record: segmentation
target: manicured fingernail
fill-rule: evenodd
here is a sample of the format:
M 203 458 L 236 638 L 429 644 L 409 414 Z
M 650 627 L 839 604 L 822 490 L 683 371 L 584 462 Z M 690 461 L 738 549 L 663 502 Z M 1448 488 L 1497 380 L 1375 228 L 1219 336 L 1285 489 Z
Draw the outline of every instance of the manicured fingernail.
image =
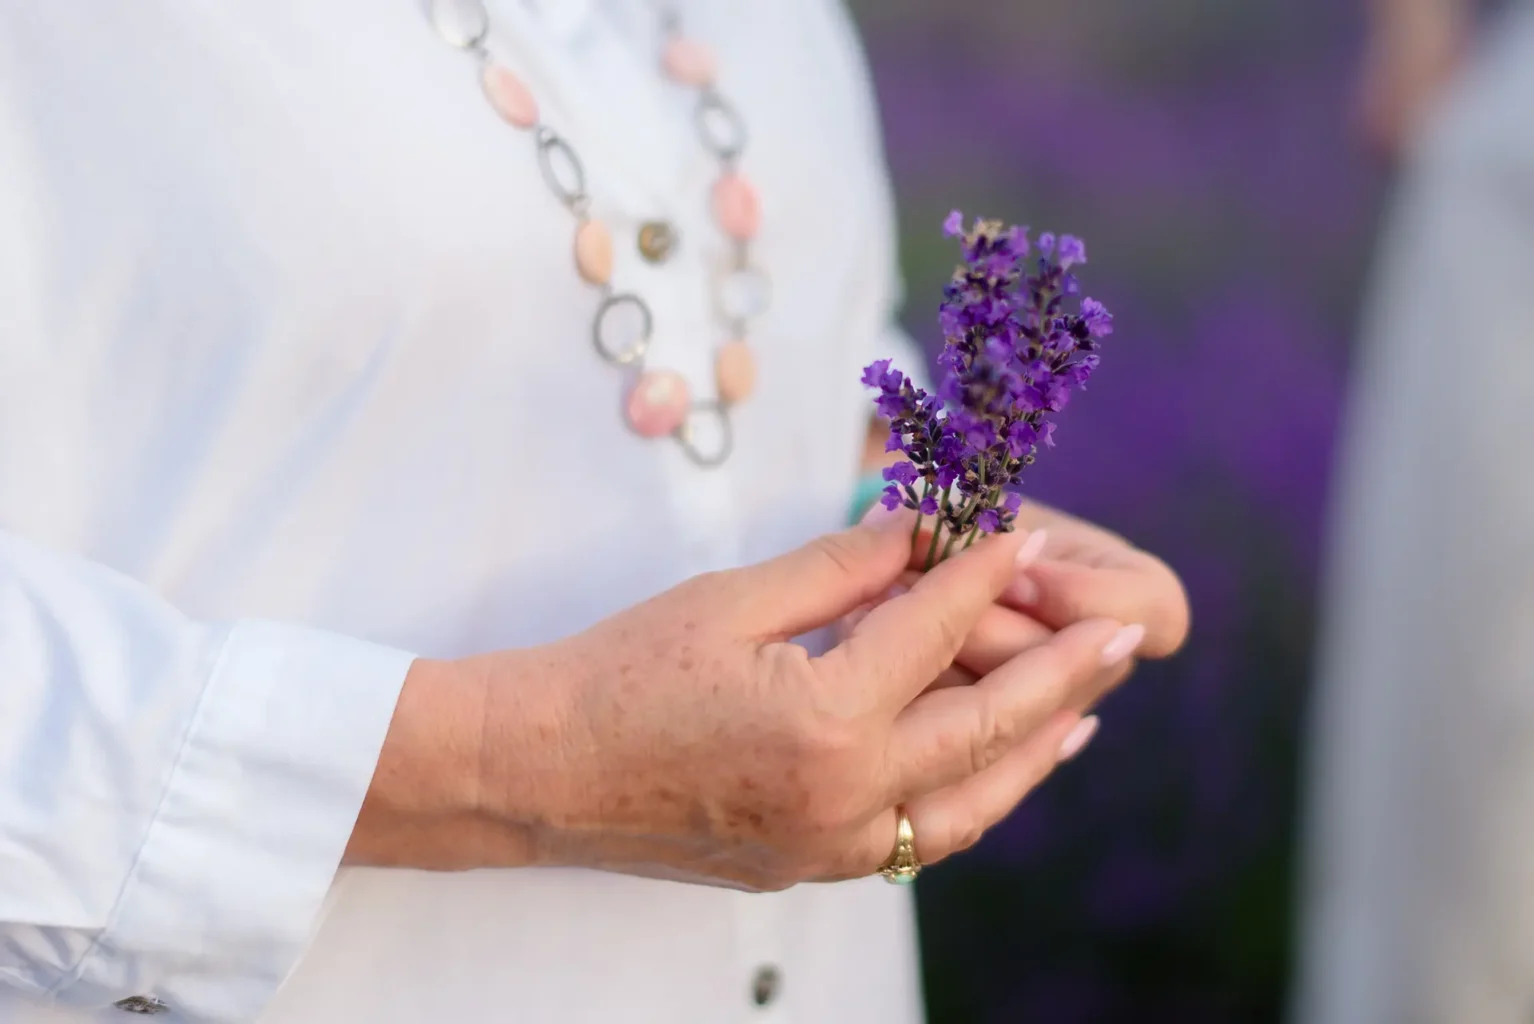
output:
M 1023 606 L 1031 606 L 1037 603 L 1040 595 L 1038 584 L 1029 575 L 1023 574 L 1018 577 L 1008 586 L 1005 596 L 1010 603 Z
M 1059 753 L 1059 762 L 1069 761 L 1079 755 L 1095 736 L 1100 726 L 1100 719 L 1094 715 L 1080 720 L 1063 741 Z
M 1005 598 L 1012 603 L 1024 606 L 1031 606 L 1038 601 L 1040 594 L 1038 584 L 1028 576 L 1026 570 L 1037 561 L 1043 551 L 1047 541 L 1047 533 L 1043 530 L 1037 530 L 1030 535 L 1017 554 L 1015 564 L 1019 574 L 1008 587 Z
M 1047 541 L 1047 532 L 1042 529 L 1033 532 L 1020 549 L 1016 557 L 1016 566 L 1019 571 L 1024 570 L 1034 563 L 1042 553 Z
M 904 517 L 905 509 L 901 507 L 890 509 L 881 502 L 877 502 L 865 512 L 860 524 L 879 530 L 887 530 L 901 524 Z
M 1113 666 L 1125 660 L 1134 654 L 1144 640 L 1146 631 L 1142 625 L 1130 625 L 1121 628 L 1107 644 L 1103 647 L 1101 657 L 1104 667 Z

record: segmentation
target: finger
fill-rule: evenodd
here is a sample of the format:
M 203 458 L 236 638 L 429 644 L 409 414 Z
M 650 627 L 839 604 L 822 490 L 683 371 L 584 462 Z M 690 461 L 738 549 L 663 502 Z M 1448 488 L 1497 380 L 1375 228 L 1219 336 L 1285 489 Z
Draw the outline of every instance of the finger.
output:
M 1106 668 L 1095 676 L 1084 689 L 1079 700 L 1067 701 L 1067 709 L 1084 715 L 1095 709 L 1102 700 L 1131 677 L 1137 666 L 1137 662 L 1132 658 Z
M 934 531 L 926 526 L 927 520 L 923 519 L 923 525 L 912 546 L 908 568 L 917 574 L 926 571 L 929 556 L 937 554 L 932 545 Z M 1039 557 L 1045 549 L 1048 537 L 1047 531 L 1042 528 L 1019 529 L 1027 536 L 1018 554 L 1018 567 L 1020 571 Z M 908 520 L 907 526 L 913 528 L 915 524 Z
M 1088 543 L 1099 546 L 1106 542 L 1116 542 L 1124 546 L 1130 546 L 1122 536 L 1102 526 L 1047 505 L 1025 500 L 1020 507 L 1016 519 L 1018 528 L 1031 530 L 1048 529 L 1054 536 L 1055 540 L 1068 547 L 1075 543 Z M 1056 546 L 1052 542 L 1051 551 Z
M 737 570 L 731 574 L 738 589 L 737 605 L 749 620 L 749 631 L 765 642 L 786 640 L 830 624 L 874 598 L 891 585 L 907 564 L 915 513 L 902 509 L 891 512 L 877 505 L 858 527 L 818 538 L 803 547 L 763 563 Z
M 985 611 L 968 636 L 955 659 L 955 666 L 962 666 L 963 672 L 955 673 L 952 667 L 942 674 L 975 677 L 986 675 L 1023 651 L 1047 640 L 1055 632 L 1015 609 L 998 604 Z M 907 571 L 891 588 L 869 605 L 861 606 L 842 620 L 840 638 L 848 637 L 855 627 L 876 605 L 905 593 L 921 578 L 921 573 Z M 1020 563 L 1029 556 L 1031 537 L 1018 557 Z
M 1046 558 L 1031 565 L 1024 574 L 1026 582 L 1008 589 L 1001 601 L 1026 613 L 1047 627 L 1058 629 L 1083 619 L 1105 617 L 1146 626 L 1146 636 L 1140 652 L 1145 657 L 1162 658 L 1175 653 L 1185 641 L 1189 630 L 1189 609 L 1186 594 L 1178 577 L 1159 558 L 1138 551 L 1125 567 L 1096 567 Z
M 915 835 L 917 860 L 926 866 L 973 847 L 989 829 L 1010 815 L 1021 802 L 1043 782 L 1063 760 L 1079 755 L 1094 726 L 1087 726 L 1084 739 L 1080 734 L 1084 722 L 1092 722 L 1068 711 L 1052 716 L 1030 741 L 1010 751 L 992 767 L 952 787 L 911 802 L 906 808 Z
M 1134 672 L 1137 662 L 1133 658 L 1102 670 L 1084 691 L 1081 701 L 1068 701 L 1067 706 L 1084 714 L 1096 706 L 1103 698 L 1123 684 Z M 949 688 L 975 685 L 985 673 L 976 672 L 964 665 L 964 651 L 959 657 L 930 684 L 927 692 Z M 1044 630 L 1041 643 L 1054 634 Z
M 930 692 L 943 689 L 971 686 L 978 682 L 980 677 L 964 668 L 956 662 L 937 676 L 924 692 Z
M 1025 614 L 1001 605 L 994 605 L 984 612 L 968 636 L 955 659 L 955 663 L 977 676 L 984 676 L 996 670 L 1016 656 L 1049 640 L 1055 632 Z
M 870 601 L 859 606 L 838 620 L 835 634 L 836 642 L 840 643 L 850 637 L 858 625 L 876 607 L 888 601 L 907 593 L 916 580 L 920 579 L 920 574 L 906 571 L 892 585 L 878 594 Z
M 1015 533 L 990 536 L 922 576 L 909 591 L 872 609 L 845 641 L 821 657 L 830 671 L 882 682 L 884 703 L 893 715 L 903 708 L 951 664 L 975 624 L 1016 574 L 1016 557 L 1026 538 Z
M 898 717 L 889 743 L 890 785 L 887 795 L 892 804 L 946 787 L 983 771 L 1028 739 L 1058 712 L 1086 707 L 1101 695 L 1100 675 L 1128 660 L 1142 633 L 1138 627 L 1123 627 L 1111 620 L 1093 620 L 1064 629 L 1045 643 L 1024 652 L 971 687 L 946 689 L 923 694 Z
M 1072 712 L 1057 712 L 1027 741 L 983 773 L 905 804 L 914 834 L 918 861 L 928 866 L 976 843 L 985 831 L 1007 815 L 1021 799 L 1047 777 L 1065 753 L 1077 754 L 1066 746 L 1082 719 Z M 848 849 L 842 869 L 830 878 L 860 877 L 874 873 L 889 860 L 895 845 L 896 811 L 892 809 L 874 818 Z

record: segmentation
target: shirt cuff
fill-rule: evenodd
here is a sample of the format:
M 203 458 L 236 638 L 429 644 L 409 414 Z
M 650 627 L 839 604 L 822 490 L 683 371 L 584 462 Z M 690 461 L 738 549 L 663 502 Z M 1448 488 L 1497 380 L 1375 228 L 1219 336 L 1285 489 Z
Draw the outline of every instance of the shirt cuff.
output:
M 134 996 L 157 999 L 169 1009 L 161 1021 L 249 1022 L 257 1017 L 301 958 L 344 853 L 372 778 L 413 654 L 323 632 L 248 620 L 232 627 L 193 720 L 172 778 L 109 924 L 58 999 L 63 1003 L 99 1005 Z

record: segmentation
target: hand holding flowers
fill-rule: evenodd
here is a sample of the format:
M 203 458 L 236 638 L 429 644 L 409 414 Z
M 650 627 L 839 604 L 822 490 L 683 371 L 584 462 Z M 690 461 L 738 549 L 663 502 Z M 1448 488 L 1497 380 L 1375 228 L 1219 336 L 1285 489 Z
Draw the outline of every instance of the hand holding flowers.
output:
M 1178 578 L 1164 563 L 1111 532 L 1020 498 L 1022 474 L 1042 446 L 1053 446 L 1054 414 L 1064 408 L 1072 392 L 1083 388 L 1098 364 L 1098 345 L 1112 333 L 1112 316 L 1100 301 L 1080 299 L 1076 268 L 1086 263 L 1085 245 L 1077 237 L 1043 234 L 1034 245 L 1025 230 L 981 220 L 966 231 L 957 210 L 945 223 L 945 233 L 961 240 L 963 260 L 945 291 L 940 316 L 945 342 L 938 361 L 943 376 L 935 394 L 929 394 L 884 359 L 866 368 L 863 383 L 879 390 L 875 405 L 890 423 L 887 450 L 904 457 L 885 469 L 881 513 L 912 518 L 912 562 L 895 593 L 978 535 L 1022 528 L 1032 531 L 1016 581 L 977 623 L 952 664 L 933 683 L 934 688 L 969 684 L 1076 621 L 1101 616 L 1132 624 L 1141 634 L 1131 646 L 1140 656 L 1165 657 L 1178 650 L 1187 634 L 1189 615 L 1186 595 Z M 1122 663 L 1096 681 L 1099 696 L 1127 677 L 1132 666 Z

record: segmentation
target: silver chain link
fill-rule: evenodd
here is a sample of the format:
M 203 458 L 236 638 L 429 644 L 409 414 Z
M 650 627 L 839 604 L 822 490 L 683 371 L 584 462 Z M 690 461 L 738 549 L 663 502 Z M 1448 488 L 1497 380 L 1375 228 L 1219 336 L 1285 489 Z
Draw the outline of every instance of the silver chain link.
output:
M 609 284 L 601 287 L 603 297 L 592 320 L 591 336 L 597 353 L 606 363 L 635 372 L 642 372 L 653 334 L 654 316 L 648 303 L 636 293 L 614 291 Z M 580 221 L 586 221 L 591 207 L 585 168 L 574 147 L 558 131 L 540 122 L 532 127 L 539 171 L 554 197 Z M 691 461 L 706 469 L 722 465 L 734 451 L 734 427 L 729 404 L 722 400 L 693 400 L 683 421 L 671 435 Z M 700 88 L 693 126 L 703 148 L 720 163 L 722 175 L 733 172 L 748 143 L 747 127 L 740 113 L 712 85 Z M 431 0 L 431 19 L 440 36 L 450 45 L 475 55 L 482 63 L 492 60 L 487 46 L 492 29 L 490 15 L 482 0 Z M 637 339 L 626 348 L 614 349 L 604 328 L 627 307 L 636 310 L 641 327 Z M 681 18 L 669 4 L 651 2 L 662 34 L 668 42 L 681 37 Z M 717 448 L 708 451 L 700 448 L 693 421 L 701 416 L 715 419 L 718 429 Z M 748 243 L 738 242 L 734 250 L 734 271 L 758 274 L 765 283 L 766 274 L 750 264 Z M 746 320 L 721 315 L 736 341 L 744 339 Z M 723 285 L 716 284 L 716 306 L 723 311 L 726 307 L 719 292 Z

